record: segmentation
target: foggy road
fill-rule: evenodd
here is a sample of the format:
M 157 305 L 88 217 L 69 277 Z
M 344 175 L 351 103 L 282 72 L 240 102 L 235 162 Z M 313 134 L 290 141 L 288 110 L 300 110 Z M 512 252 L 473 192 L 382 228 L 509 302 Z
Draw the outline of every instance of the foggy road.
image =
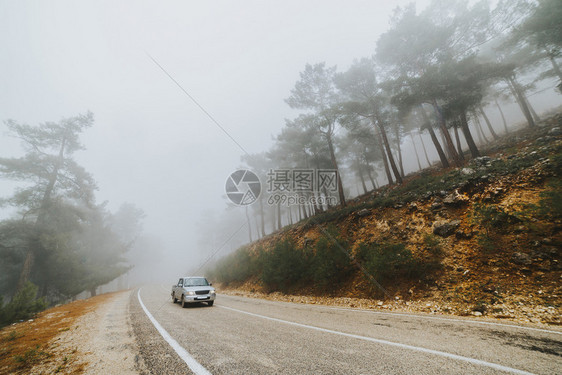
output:
M 157 285 L 144 287 L 132 294 L 130 305 L 131 320 L 143 359 L 152 373 L 189 373 L 191 368 L 195 373 L 230 374 L 375 374 L 488 374 L 515 373 L 557 374 L 562 368 L 562 332 L 537 328 L 512 326 L 503 324 L 483 324 L 470 320 L 392 313 L 267 301 L 247 298 L 219 295 L 213 308 L 203 304 L 182 309 L 179 304 L 173 304 L 166 288 Z

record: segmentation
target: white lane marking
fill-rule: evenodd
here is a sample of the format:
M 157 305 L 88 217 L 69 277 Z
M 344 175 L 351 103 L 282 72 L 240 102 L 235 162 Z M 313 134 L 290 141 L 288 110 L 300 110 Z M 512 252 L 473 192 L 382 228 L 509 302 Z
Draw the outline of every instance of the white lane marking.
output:
M 211 375 L 211 373 L 206 369 L 189 354 L 176 340 L 171 337 L 169 333 L 165 330 L 151 314 L 143 303 L 140 294 L 141 289 L 140 287 L 137 294 L 140 305 L 152 323 L 161 335 L 165 340 L 196 375 Z
M 377 311 L 368 310 L 356 308 L 332 307 L 326 306 L 313 305 L 290 302 L 283 302 L 284 303 L 300 306 L 305 306 L 320 309 L 325 309 L 352 312 L 388 315 L 400 317 L 410 317 L 423 319 L 438 320 L 453 322 L 469 323 L 487 325 L 494 325 L 504 327 L 550 333 L 562 335 L 562 331 L 559 331 L 544 329 L 522 326 L 502 323 L 486 322 L 469 319 L 461 319 L 442 317 L 438 317 L 421 315 L 404 313 L 396 313 Z M 235 300 L 235 297 L 228 295 L 223 296 L 234 298 Z M 241 298 L 249 298 L 247 297 L 238 297 Z
M 562 332 L 558 331 L 537 328 L 514 325 L 499 323 L 478 321 L 470 319 L 465 320 L 461 319 L 427 316 L 411 314 L 403 313 L 398 313 L 384 312 L 374 311 L 359 309 L 330 307 L 316 306 L 316 307 L 320 308 L 338 310 L 343 311 L 347 311 L 368 313 L 375 314 L 388 315 L 402 317 L 412 317 L 416 318 L 454 322 L 470 323 L 486 325 L 493 325 L 512 328 L 537 331 L 562 335 Z
M 309 325 L 294 322 L 270 317 L 236 309 L 221 305 L 217 307 L 264 319 L 295 326 L 343 336 L 377 343 L 425 353 L 433 354 L 451 359 L 462 361 L 477 365 L 488 367 L 497 370 L 515 374 L 528 375 L 533 375 L 533 373 L 505 366 L 472 358 L 420 347 L 384 340 L 336 331 Z

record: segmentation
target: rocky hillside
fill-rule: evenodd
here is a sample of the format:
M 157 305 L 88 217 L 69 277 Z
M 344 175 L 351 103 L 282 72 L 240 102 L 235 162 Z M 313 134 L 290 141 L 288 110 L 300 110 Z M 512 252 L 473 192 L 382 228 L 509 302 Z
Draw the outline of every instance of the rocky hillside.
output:
M 402 186 L 387 187 L 357 199 L 347 208 L 327 212 L 273 234 L 222 260 L 210 272 L 212 277 L 222 283 L 223 291 L 258 295 L 263 297 L 297 301 L 332 303 L 366 307 L 493 317 L 562 325 L 562 230 L 562 115 L 558 114 L 544 121 L 534 129 L 526 128 L 508 135 L 486 147 L 482 157 L 468 161 L 463 168 L 430 169 L 409 177 Z M 301 257 L 289 266 L 286 280 L 276 278 L 268 262 L 281 262 L 267 257 L 278 250 L 281 243 L 291 244 L 289 249 Z M 320 257 L 320 252 L 332 258 L 344 250 L 355 260 L 348 264 L 345 260 L 327 262 Z M 328 250 L 333 239 L 344 245 L 338 250 Z M 293 269 L 310 276 L 290 275 Z M 308 265 L 299 270 L 300 263 Z

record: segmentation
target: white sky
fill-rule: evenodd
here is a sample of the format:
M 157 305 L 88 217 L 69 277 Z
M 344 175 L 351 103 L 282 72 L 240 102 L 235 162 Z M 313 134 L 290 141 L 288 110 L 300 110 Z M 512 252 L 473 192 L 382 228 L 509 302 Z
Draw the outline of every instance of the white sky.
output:
M 324 61 L 344 71 L 354 59 L 372 55 L 377 37 L 388 28 L 388 19 L 393 9 L 410 1 L 357 0 L 331 1 L 110 1 L 0 1 L 0 120 L 12 119 L 30 124 L 57 120 L 90 110 L 95 114 L 95 124 L 82 138 L 87 150 L 75 156 L 99 183 L 98 202 L 109 201 L 109 207 L 115 211 L 124 201 L 134 203 L 146 211 L 146 230 L 160 237 L 171 251 L 191 252 L 197 241 L 197 223 L 211 211 L 220 213 L 226 205 L 223 199 L 225 179 L 240 165 L 241 150 L 212 123 L 146 55 L 151 54 L 250 153 L 266 151 L 284 124 L 284 119 L 295 115 L 284 102 L 305 64 Z M 6 126 L 0 122 L 0 155 L 5 157 L 22 155 L 19 143 L 5 136 Z M 7 181 L 0 181 L 0 195 L 8 195 L 15 185 Z

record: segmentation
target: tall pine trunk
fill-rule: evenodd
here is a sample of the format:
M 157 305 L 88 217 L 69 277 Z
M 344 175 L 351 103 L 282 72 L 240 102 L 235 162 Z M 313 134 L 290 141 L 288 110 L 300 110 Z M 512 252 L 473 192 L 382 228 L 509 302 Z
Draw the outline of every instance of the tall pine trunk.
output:
M 395 125 L 395 129 L 396 143 L 398 155 L 398 160 L 400 171 L 401 176 L 403 179 L 405 175 L 404 171 L 403 162 L 403 157 L 401 149 L 401 141 L 399 125 Z
M 418 132 L 418 133 L 424 154 L 427 163 L 430 168 L 431 164 L 431 163 L 427 153 L 427 148 L 426 150 L 425 144 L 422 137 L 421 132 Z
M 464 155 L 462 148 L 460 139 L 458 131 L 458 126 L 455 125 L 454 128 L 454 132 L 457 145 L 457 150 L 462 160 L 465 160 Z
M 337 178 L 338 194 L 341 206 L 345 208 L 346 204 L 345 197 L 343 189 L 343 184 L 341 179 L 341 175 L 339 170 L 336 158 L 333 144 L 330 132 L 327 132 L 327 139 L 329 150 L 330 155 L 332 163 L 337 175 L 336 178 Z
M 554 57 L 554 54 L 549 51 L 547 51 L 548 55 L 554 71 L 557 75 L 560 80 L 562 81 L 562 72 Z
M 446 146 L 455 164 L 455 165 L 459 166 L 463 165 L 455 148 L 449 132 L 446 125 L 445 119 L 442 112 L 435 99 L 433 101 L 433 106 L 439 120 L 439 124 L 442 135 L 445 137 Z
M 325 202 L 326 208 L 328 211 L 332 206 L 330 202 L 328 191 L 327 191 L 325 186 L 323 186 L 323 191 L 324 197 L 326 198 Z
M 373 189 L 374 190 L 378 188 L 378 187 L 375 181 L 372 176 L 370 169 L 370 165 L 367 169 L 367 171 L 368 177 L 372 185 Z
M 519 84 L 516 81 L 514 77 L 508 77 L 506 80 L 510 89 L 526 119 L 529 126 L 531 127 L 535 127 L 535 123 L 529 108 L 527 105 L 523 91 Z
M 487 143 L 491 142 L 489 140 L 486 136 L 484 132 L 479 118 L 477 113 L 475 112 L 472 113 L 472 114 L 474 121 L 476 129 L 477 129 L 478 135 L 480 139 L 480 143 L 484 143 L 482 142 L 482 138 Z
M 488 128 L 494 139 L 495 140 L 497 140 L 499 138 L 495 131 L 494 130 L 491 123 L 482 106 L 479 106 L 478 108 L 480 113 L 483 117 Z
M 380 116 L 377 116 L 376 121 L 381 137 L 383 141 L 384 147 L 386 151 L 389 163 L 392 171 L 397 182 L 397 183 L 402 184 L 403 180 L 401 176 L 393 156 L 392 153 L 386 132 L 384 125 L 382 124 Z
M 441 162 L 443 168 L 448 168 L 450 165 L 446 156 L 440 144 L 434 131 L 428 116 L 423 107 L 420 108 L 425 124 L 427 124 L 426 127 L 430 135 L 432 141 L 435 147 Z
M 376 137 L 379 145 L 379 149 L 381 150 L 382 160 L 383 158 L 383 163 L 388 182 L 389 185 L 393 185 L 394 181 L 393 180 L 385 150 L 382 139 L 379 132 L 376 127 L 376 125 L 373 121 L 373 125 L 375 126 Z
M 252 231 L 251 226 L 250 217 L 248 213 L 248 206 L 245 206 L 245 214 L 247 222 L 248 227 L 249 243 L 253 242 L 252 235 Z
M 289 225 L 293 225 L 293 217 L 292 212 L 290 204 L 287 208 L 288 214 L 288 221 Z
M 256 232 L 257 240 L 261 239 L 263 237 L 260 235 L 259 228 L 259 223 L 257 215 L 254 216 L 254 221 L 256 229 Z
M 472 158 L 475 158 L 480 156 L 479 150 L 478 149 L 472 137 L 468 124 L 467 116 L 465 111 L 462 111 L 460 115 L 461 123 L 461 128 L 463 132 L 466 141 L 470 150 Z
M 528 97 L 525 96 L 525 100 L 528 107 L 535 122 L 536 123 L 541 121 L 540 117 L 539 116 L 532 105 L 531 104 L 528 98 Z
M 281 230 L 282 228 L 282 220 L 281 209 L 281 205 L 280 201 L 277 205 L 277 230 Z
M 260 207 L 260 216 L 261 236 L 264 237 L 265 237 L 266 234 L 265 229 L 265 216 L 263 204 L 263 193 L 261 197 L 260 195 L 259 203 Z
M 502 120 L 503 126 L 504 124 L 505 133 L 508 134 L 509 132 L 507 122 L 502 109 L 497 100 L 498 99 L 495 99 L 495 103 L 500 113 Z
M 420 160 L 417 149 L 414 138 L 411 132 L 410 131 L 410 136 L 414 150 L 418 166 L 419 170 L 422 170 L 422 168 Z
M 366 182 L 364 178 L 362 169 L 359 165 L 359 160 L 356 159 L 356 161 L 358 164 L 358 168 L 359 168 L 358 172 L 363 190 L 365 195 L 366 194 L 368 193 L 367 185 L 366 187 Z

